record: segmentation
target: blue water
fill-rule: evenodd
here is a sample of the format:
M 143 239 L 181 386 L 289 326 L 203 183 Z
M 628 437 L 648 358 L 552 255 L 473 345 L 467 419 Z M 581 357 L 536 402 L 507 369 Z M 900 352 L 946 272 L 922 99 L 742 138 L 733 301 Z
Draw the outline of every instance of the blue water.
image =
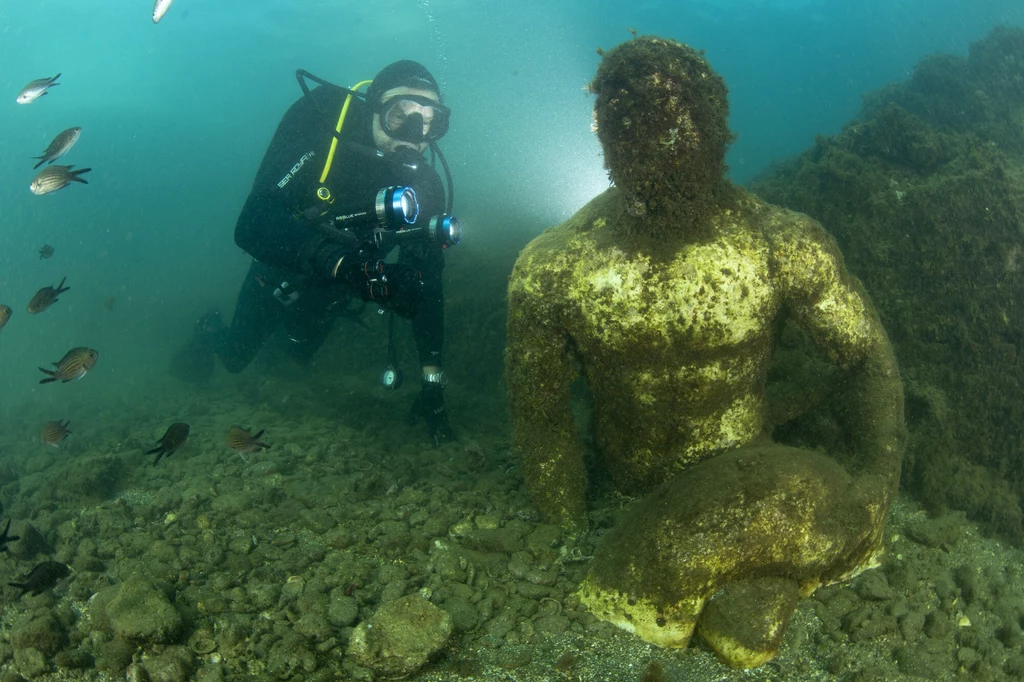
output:
M 37 402 L 59 409 L 104 395 L 134 396 L 161 389 L 168 355 L 187 335 L 193 319 L 213 304 L 229 311 L 249 259 L 232 242 L 233 225 L 259 161 L 282 112 L 300 94 L 293 75 L 299 66 L 343 85 L 361 81 L 395 59 L 413 57 L 433 69 L 454 112 L 451 132 L 443 142 L 457 181 L 456 210 L 466 224 L 466 239 L 482 244 L 521 240 L 566 217 L 607 185 L 597 142 L 590 130 L 592 97 L 584 90 L 600 59 L 595 51 L 630 38 L 627 27 L 700 46 L 731 87 L 732 126 L 739 137 L 729 156 L 733 180 L 744 183 L 772 161 L 804 150 L 817 134 L 832 134 L 857 113 L 862 93 L 904 77 L 922 56 L 939 51 L 961 54 L 995 24 L 1024 25 L 1024 4 L 1020 0 L 658 1 L 575 0 L 571 1 L 392 0 L 359 3 L 339 0 L 176 0 L 164 20 L 153 26 L 149 0 L 0 0 L 0 301 L 15 308 L 15 316 L 0 334 L 0 411 Z M 34 161 L 55 134 L 72 125 L 83 126 L 82 138 L 62 162 L 92 167 L 88 182 L 39 198 L 28 191 Z M 59 359 L 68 348 L 80 345 L 101 349 L 102 357 L 86 393 L 37 386 L 38 365 Z M 32 293 L 66 275 L 71 289 L 53 309 L 32 318 L 23 311 Z M 62 72 L 61 85 L 32 105 L 17 105 L 14 98 L 26 81 Z M 38 261 L 37 248 L 47 242 L 57 247 L 54 259 Z M 113 313 L 103 306 L 110 296 L 117 297 Z

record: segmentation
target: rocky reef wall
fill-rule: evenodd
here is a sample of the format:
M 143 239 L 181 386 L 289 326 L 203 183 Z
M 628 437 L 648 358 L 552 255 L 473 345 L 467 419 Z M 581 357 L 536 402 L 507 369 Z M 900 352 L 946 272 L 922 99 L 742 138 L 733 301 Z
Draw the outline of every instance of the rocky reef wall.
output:
M 905 383 L 907 423 L 911 434 L 902 483 L 935 511 L 951 508 L 965 511 L 995 532 L 1018 543 L 1024 540 L 1024 355 L 1021 351 L 1024 338 L 1024 29 L 998 28 L 972 46 L 967 57 L 936 55 L 922 59 L 906 82 L 891 85 L 866 96 L 862 112 L 836 136 L 818 138 L 810 150 L 770 169 L 752 184 L 762 198 L 814 216 L 836 237 L 851 271 L 862 280 L 878 308 L 897 353 Z M 777 428 L 787 441 L 827 441 L 828 420 L 819 409 Z

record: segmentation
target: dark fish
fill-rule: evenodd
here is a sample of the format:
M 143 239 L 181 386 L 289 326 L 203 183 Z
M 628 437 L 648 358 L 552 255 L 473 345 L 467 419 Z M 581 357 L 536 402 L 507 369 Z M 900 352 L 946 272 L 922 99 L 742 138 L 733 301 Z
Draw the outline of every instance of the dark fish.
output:
M 48 259 L 53 256 L 55 251 L 54 247 L 48 244 L 44 244 L 39 250 L 40 259 Z
M 67 186 L 72 182 L 77 182 L 83 184 L 89 183 L 79 176 L 93 169 L 88 168 L 72 171 L 73 165 L 52 165 L 41 171 L 30 184 L 30 190 L 37 195 L 44 195 L 61 189 Z
M 153 464 L 156 465 L 164 455 L 169 456 L 178 450 L 181 446 L 185 444 L 190 432 L 190 426 L 185 423 L 179 422 L 171 425 L 159 441 L 157 447 L 144 454 L 157 454 L 157 457 Z
M 49 377 L 43 379 L 38 382 L 42 384 L 60 380 L 65 383 L 82 377 L 95 366 L 99 355 L 97 351 L 84 347 L 77 347 L 68 351 L 60 361 L 51 364 L 57 367 L 56 371 L 38 368 Z
M 64 277 L 56 287 L 48 286 L 37 291 L 28 304 L 27 311 L 31 314 L 36 314 L 44 311 L 58 300 L 58 296 L 69 289 L 71 287 L 63 287 L 66 277 Z
M 12 314 L 12 309 L 8 306 L 4 304 L 0 304 L 0 330 L 6 325 L 10 318 Z
M 61 157 L 72 148 L 79 138 L 81 131 L 81 127 L 72 127 L 61 132 L 54 138 L 41 156 L 33 157 L 40 160 L 33 168 L 38 168 L 45 163 L 51 163 Z
M 43 78 L 34 80 L 25 85 L 19 94 L 16 99 L 17 103 L 24 104 L 31 102 L 47 93 L 48 88 L 59 85 L 56 81 L 62 75 L 59 73 L 51 78 Z
M 0 538 L 0 552 L 5 552 L 9 550 L 7 546 L 8 543 L 16 541 L 20 539 L 20 536 L 9 536 L 9 531 L 12 520 L 8 520 L 7 524 Z
M 69 429 L 70 420 L 64 421 L 47 421 L 42 428 L 41 433 L 41 441 L 45 444 L 54 447 L 58 447 L 59 443 L 68 437 L 71 433 Z
M 116 310 L 116 305 L 117 299 L 116 295 L 108 295 L 104 300 L 103 305 L 106 310 L 113 312 Z
M 37 596 L 45 591 L 49 590 L 56 586 L 60 580 L 70 575 L 70 568 L 65 564 L 54 561 L 46 561 L 35 566 L 23 580 L 23 582 L 9 582 L 8 585 L 22 589 L 19 598 L 27 592 L 31 592 L 32 596 Z
M 243 454 L 259 452 L 264 449 L 271 449 L 270 445 L 259 441 L 265 430 L 261 430 L 254 435 L 247 430 L 239 426 L 235 425 L 230 427 L 227 433 L 226 442 L 227 447 L 239 453 L 243 461 L 247 461 Z

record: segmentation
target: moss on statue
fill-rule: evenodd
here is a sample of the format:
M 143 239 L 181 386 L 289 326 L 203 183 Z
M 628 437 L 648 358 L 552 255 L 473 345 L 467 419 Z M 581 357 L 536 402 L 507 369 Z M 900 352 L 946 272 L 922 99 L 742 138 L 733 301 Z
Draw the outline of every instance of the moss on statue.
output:
M 742 610 L 735 603 L 704 614 L 706 604 L 718 590 L 768 577 L 795 583 L 804 597 L 823 585 L 846 579 L 875 564 L 888 500 L 879 479 L 852 477 L 831 457 L 783 446 L 769 445 L 737 449 L 704 462 L 645 498 L 604 538 L 580 593 L 582 601 L 598 616 L 627 629 L 660 646 L 685 647 L 699 623 L 718 640 L 709 642 L 726 662 L 738 666 L 759 665 L 773 656 L 797 601 L 774 589 Z
M 610 178 L 624 192 L 621 208 L 626 214 L 620 218 L 625 232 L 647 244 L 649 239 L 663 239 L 684 230 L 706 232 L 709 219 L 730 194 L 731 186 L 724 178 L 726 149 L 734 137 L 728 127 L 728 92 L 723 80 L 713 71 L 700 52 L 674 41 L 645 36 L 605 53 L 589 89 L 596 95 L 595 118 Z
M 747 618 L 726 598 L 708 616 L 707 641 L 731 665 L 757 665 L 774 656 L 795 603 L 778 582 L 750 585 L 761 577 L 797 582 L 805 595 L 821 584 L 850 576 L 873 562 L 887 510 L 896 490 L 904 444 L 901 383 L 885 333 L 860 284 L 848 275 L 836 245 L 821 226 L 806 216 L 765 203 L 724 180 L 724 155 L 729 139 L 725 84 L 696 51 L 673 42 L 645 36 L 608 52 L 593 83 L 597 128 L 615 187 L 595 198 L 568 221 L 545 232 L 523 250 L 510 277 L 507 370 L 515 444 L 532 497 L 550 520 L 576 531 L 586 529 L 587 473 L 569 402 L 573 384 L 582 374 L 590 390 L 595 444 L 611 483 L 623 492 L 651 495 L 602 539 L 581 594 L 594 613 L 662 646 L 686 646 L 710 596 L 721 588 L 759 594 L 759 618 Z M 765 384 L 781 321 L 791 316 L 825 355 L 835 371 L 848 446 L 834 457 L 765 444 Z
M 712 645 L 715 650 L 723 652 L 722 659 L 728 662 L 735 662 L 740 667 L 756 667 L 770 660 L 778 649 L 801 595 L 798 583 L 791 579 L 771 577 L 732 582 L 711 597 L 701 614 L 697 629 L 698 634 Z

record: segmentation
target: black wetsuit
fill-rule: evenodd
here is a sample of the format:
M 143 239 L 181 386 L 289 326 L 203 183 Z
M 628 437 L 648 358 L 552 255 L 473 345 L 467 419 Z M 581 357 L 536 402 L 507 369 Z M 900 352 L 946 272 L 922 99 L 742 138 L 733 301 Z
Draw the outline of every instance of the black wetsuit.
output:
M 398 185 L 414 187 L 420 210 L 416 227 L 423 227 L 430 217 L 444 212 L 444 189 L 436 172 L 424 158 L 415 171 L 391 159 L 374 156 L 370 109 L 359 99 L 353 97 L 340 138 L 357 146 L 338 144 L 325 182 L 321 180 L 346 92 L 336 87 L 319 86 L 294 104 L 282 119 L 264 157 L 235 229 L 235 242 L 255 259 L 240 291 L 230 328 L 224 330 L 214 345 L 228 372 L 240 372 L 255 356 L 262 345 L 282 322 L 293 341 L 292 353 L 307 361 L 323 342 L 337 317 L 359 293 L 331 276 L 339 257 L 353 253 L 353 244 L 326 235 L 316 226 L 333 222 L 333 217 L 367 209 L 380 188 Z M 398 262 L 421 272 L 419 303 L 409 315 L 422 365 L 441 365 L 444 317 L 442 290 L 443 251 L 438 245 L 424 241 L 405 242 L 399 247 Z M 367 254 L 365 250 L 358 258 L 383 259 L 387 254 L 381 250 Z

